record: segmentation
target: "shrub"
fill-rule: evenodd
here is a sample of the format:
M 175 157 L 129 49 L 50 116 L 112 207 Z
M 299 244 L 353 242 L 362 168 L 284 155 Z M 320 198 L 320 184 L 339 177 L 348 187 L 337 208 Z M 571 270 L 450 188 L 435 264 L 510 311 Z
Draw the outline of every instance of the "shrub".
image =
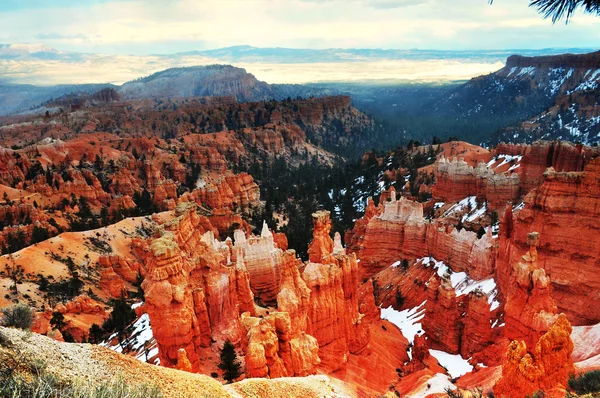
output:
M 600 392 L 600 370 L 596 370 L 586 373 L 582 373 L 576 376 L 572 375 L 568 383 L 569 388 L 575 392 L 579 395 Z
M 6 347 L 10 347 L 12 344 L 10 340 L 10 339 L 6 333 L 0 330 L 0 346 Z
M 33 313 L 30 307 L 25 304 L 20 303 L 9 307 L 1 309 L 3 315 L 2 322 L 3 326 L 12 327 L 23 329 L 30 329 L 33 322 Z

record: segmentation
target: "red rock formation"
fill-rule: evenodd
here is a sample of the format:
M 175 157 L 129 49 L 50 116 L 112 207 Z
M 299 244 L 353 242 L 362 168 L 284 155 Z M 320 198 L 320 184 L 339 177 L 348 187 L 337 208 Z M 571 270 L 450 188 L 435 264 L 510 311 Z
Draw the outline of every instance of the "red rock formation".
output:
M 65 304 L 59 303 L 52 309 L 37 313 L 31 329 L 34 332 L 46 335 L 60 341 L 64 341 L 61 331 L 53 329 L 50 323 L 54 312 L 60 312 L 64 317 L 66 325 L 62 330 L 70 333 L 76 342 L 87 341 L 90 324 L 94 323 L 101 325 L 109 316 L 103 304 L 85 295 L 80 295 Z
M 433 257 L 447 262 L 453 270 L 459 272 L 464 271 L 468 271 L 471 276 L 477 280 L 484 279 L 492 275 L 495 268 L 496 239 L 492 238 L 491 229 L 482 238 L 478 238 L 476 233 L 465 229 L 458 231 L 451 225 L 445 225 L 441 223 L 431 223 L 427 231 L 427 245 L 429 254 Z M 422 251 L 421 256 L 426 255 Z
M 560 141 L 538 141 L 528 147 L 521 162 L 521 195 L 525 195 L 533 189 L 540 186 L 544 182 L 544 178 L 543 174 L 548 167 L 553 167 L 556 171 L 575 172 L 582 171 L 591 154 L 590 148 L 579 145 L 574 145 L 568 142 Z
M 319 355 L 322 361 L 322 366 L 331 371 L 342 368 L 347 361 L 348 343 L 346 336 L 346 316 L 344 302 L 344 292 L 342 288 L 342 274 L 340 268 L 335 264 L 329 264 L 309 263 L 304 270 L 302 277 L 311 291 L 308 313 L 307 333 L 313 335 L 319 342 Z
M 427 223 L 423 216 L 423 209 L 422 204 L 410 201 L 403 197 L 399 200 L 379 204 L 383 208 L 379 216 L 371 216 L 368 222 L 363 236 L 357 236 L 356 232 L 353 236 L 359 238 L 354 242 L 350 243 L 351 247 L 359 249 L 358 255 L 361 260 L 361 268 L 364 276 L 369 276 L 381 269 L 390 265 L 400 258 L 416 257 L 427 252 L 426 243 Z
M 435 274 L 429 281 L 428 289 L 429 297 L 425 305 L 426 313 L 426 318 L 423 322 L 423 329 L 428 337 L 431 348 L 437 349 L 454 354 L 460 353 L 461 349 L 461 339 L 463 332 L 462 315 L 463 309 L 457 303 L 456 293 L 449 280 L 445 278 L 440 278 Z
M 475 167 L 470 166 L 462 159 L 453 158 L 450 162 L 443 157 L 436 162 L 435 173 L 436 184 L 433 187 L 432 194 L 434 198 L 446 202 L 454 202 L 462 199 L 468 196 L 476 196 L 481 199 L 487 198 L 490 208 L 500 208 L 505 206 L 506 202 L 513 202 L 519 197 L 519 176 L 513 173 L 509 175 L 501 174 L 497 174 L 481 162 Z
M 509 346 L 502 369 L 502 377 L 494 387 L 494 392 L 497 396 L 516 397 L 522 397 L 529 396 L 540 390 L 547 392 L 552 396 L 564 396 L 564 392 L 569 376 L 574 373 L 574 367 L 571 355 L 573 351 L 573 343 L 570 336 L 572 329 L 570 324 L 565 315 L 561 314 L 547 332 L 539 338 L 532 351 L 528 352 L 527 345 L 522 341 L 513 341 Z
M 100 278 L 99 285 L 103 291 L 107 292 L 111 296 L 118 299 L 122 293 L 132 289 L 130 284 L 138 282 L 138 278 L 145 276 L 145 269 L 138 263 L 132 262 L 123 257 L 115 255 L 105 255 L 99 257 L 98 264 L 100 267 Z
M 332 259 L 331 255 L 333 251 L 333 241 L 329 235 L 331 228 L 330 212 L 326 211 L 319 211 L 313 214 L 313 220 L 314 226 L 313 235 L 313 239 L 308 248 L 309 260 L 314 263 L 331 263 Z
M 477 291 L 474 291 L 468 295 L 466 301 L 466 309 L 464 318 L 462 320 L 463 327 L 461 341 L 460 353 L 463 358 L 469 358 L 488 347 L 493 342 L 493 338 L 491 324 L 491 312 L 487 295 Z
M 192 370 L 192 366 L 190 362 L 187 357 L 187 353 L 186 353 L 185 349 L 182 348 L 178 350 L 178 355 L 177 362 L 175 366 L 176 369 L 187 372 L 191 372 Z
M 504 319 L 506 323 L 505 334 L 510 340 L 523 339 L 528 346 L 533 346 L 540 336 L 547 331 L 556 318 L 557 307 L 550 293 L 550 281 L 543 268 L 539 268 L 538 261 L 537 247 L 540 238 L 538 233 L 534 232 L 529 234 L 528 241 L 530 248 L 529 252 L 522 257 L 522 261 L 513 264 L 510 287 L 505 291 L 506 299 Z
M 350 250 L 356 252 L 361 261 L 360 265 L 363 277 L 370 276 L 400 259 L 415 258 L 430 256 L 445 261 L 456 271 L 468 271 L 472 277 L 479 280 L 489 277 L 494 274 L 497 247 L 496 242 L 490 231 L 478 240 L 476 233 L 463 229 L 459 232 L 452 226 L 440 221 L 430 222 L 424 218 L 422 204 L 402 198 L 396 201 L 384 202 L 376 209 L 371 209 L 365 217 L 357 222 L 357 227 L 346 235 Z
M 287 376 L 304 376 L 316 373 L 316 368 L 320 361 L 318 354 L 319 348 L 317 340 L 304 332 L 293 334 L 289 313 L 283 312 L 275 312 L 262 319 L 249 317 L 243 317 L 243 323 L 247 330 L 247 336 L 248 346 L 246 356 L 246 377 L 268 377 L 273 378 Z
M 501 225 L 499 263 L 499 283 L 503 291 L 508 284 L 507 273 L 502 271 L 511 269 L 510 265 L 519 261 L 520 255 L 528 246 L 528 233 L 532 231 L 543 231 L 537 249 L 538 257 L 537 262 L 552 279 L 552 294 L 561 312 L 565 312 L 571 321 L 577 324 L 593 324 L 600 321 L 600 308 L 589 307 L 590 293 L 600 290 L 600 280 L 596 271 L 600 250 L 600 241 L 595 238 L 600 231 L 597 219 L 600 214 L 600 159 L 594 159 L 587 164 L 583 172 L 559 172 L 549 169 L 544 173 L 544 182 L 540 188 L 532 191 L 525 199 L 524 209 L 507 214 Z
M 154 336 L 157 342 L 161 365 L 173 367 L 177 364 L 180 349 L 185 349 L 193 370 L 197 370 L 199 358 L 196 349 L 199 344 L 200 331 L 196 314 L 194 310 L 194 303 L 191 290 L 187 278 L 190 266 L 185 267 L 181 252 L 173 234 L 169 232 L 152 242 L 150 257 L 147 264 L 148 272 L 142 285 L 146 301 L 144 307 L 150 318 Z
M 281 271 L 280 290 L 277 296 L 277 305 L 278 311 L 287 313 L 290 315 L 292 330 L 292 334 L 296 335 L 307 330 L 308 314 L 308 310 L 311 292 L 302 278 L 300 274 L 299 269 L 301 262 L 296 256 L 294 250 L 288 250 L 284 255 L 284 261 Z
M 280 289 L 279 285 L 280 281 L 280 272 L 283 267 L 284 255 L 282 250 L 275 247 L 273 235 L 265 223 L 260 237 L 251 237 L 247 240 L 243 231 L 237 229 L 234 233 L 234 256 L 238 258 L 242 258 L 246 268 L 250 276 L 250 285 L 255 296 L 259 298 L 260 302 L 266 304 L 274 304 Z
M 408 375 L 417 372 L 426 368 L 430 368 L 430 364 L 433 362 L 438 362 L 430 355 L 429 348 L 430 348 L 425 335 L 415 335 L 413 344 L 411 350 L 411 358 L 409 362 L 402 367 L 402 371 L 403 375 Z
M 255 315 L 254 300 L 249 281 L 250 277 L 240 256 L 235 266 L 230 260 L 230 246 L 215 239 L 210 222 L 197 214 L 195 204 L 181 203 L 176 210 L 179 216 L 164 225 L 165 232 L 160 238 L 153 240 L 148 252 L 143 249 L 143 243 L 138 243 L 139 251 L 146 259 L 147 274 L 142 285 L 146 299 L 144 311 L 148 313 L 159 350 L 160 362 L 165 366 L 176 366 L 179 350 L 184 348 L 195 372 L 199 366 L 198 353 L 201 347 L 208 347 L 211 342 L 221 343 L 227 339 L 239 344 L 243 334 L 239 315 L 243 312 Z
M 363 321 L 364 315 L 358 312 L 358 267 L 355 254 L 347 255 L 343 252 L 339 252 L 333 255 L 333 241 L 329 236 L 331 225 L 328 211 L 320 211 L 313 214 L 313 222 L 315 227 L 313 231 L 313 240 L 309 246 L 309 255 L 311 260 L 306 266 L 302 274 L 302 278 L 311 292 L 308 308 L 307 332 L 316 338 L 319 344 L 319 355 L 322 361 L 322 366 L 331 371 L 343 368 L 347 361 L 348 353 L 358 353 L 368 344 L 370 336 L 369 325 Z M 318 263 L 312 261 L 323 261 Z

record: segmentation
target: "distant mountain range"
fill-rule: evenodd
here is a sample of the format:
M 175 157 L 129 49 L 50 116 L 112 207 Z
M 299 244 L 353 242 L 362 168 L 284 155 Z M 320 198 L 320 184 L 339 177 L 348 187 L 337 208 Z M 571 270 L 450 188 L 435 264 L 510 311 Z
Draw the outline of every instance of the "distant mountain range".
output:
M 530 56 L 518 55 L 509 56 L 504 67 L 496 72 L 476 77 L 466 82 L 450 84 L 368 83 L 269 84 L 258 79 L 244 69 L 228 65 L 216 65 L 170 68 L 123 84 L 67 85 L 44 87 L 5 84 L 0 86 L 0 114 L 28 111 L 44 104 L 49 107 L 88 101 L 103 101 L 152 98 L 171 98 L 201 96 L 220 96 L 231 97 L 240 102 L 342 94 L 351 96 L 355 105 L 360 109 L 371 114 L 399 135 L 427 141 L 435 135 L 441 138 L 452 136 L 482 143 L 496 143 L 500 141 L 530 142 L 538 138 L 550 139 L 561 138 L 592 144 L 600 141 L 600 51 L 595 53 Z M 321 50 L 260 49 L 244 46 L 202 52 L 217 57 L 286 57 L 291 60 L 306 50 L 306 60 Z M 2 46 L 0 50 L 15 57 L 63 55 L 58 51 L 37 46 L 29 47 Z M 351 54 L 368 54 L 372 57 L 396 50 L 344 50 L 346 58 Z M 111 95 L 90 95 L 107 88 L 115 90 Z M 445 52 L 430 52 L 430 56 L 442 57 Z M 333 56 L 335 50 L 322 50 L 322 54 Z M 421 56 L 423 52 L 415 51 L 413 56 Z M 43 107 L 36 111 L 46 111 Z
M 226 65 L 210 65 L 193 67 L 173 68 L 153 74 L 147 77 L 128 82 L 121 86 L 118 90 L 124 99 L 141 98 L 174 97 L 212 96 L 230 96 L 241 102 L 250 101 L 259 101 L 275 97 L 273 90 L 267 83 L 258 80 L 244 69 Z
M 598 106 L 600 98 L 600 52 L 585 54 L 565 54 L 552 56 L 530 57 L 515 55 L 508 58 L 505 67 L 492 74 L 475 78 L 451 91 L 428 106 L 430 112 L 437 118 L 452 122 L 464 121 L 476 126 L 484 133 L 480 139 L 494 131 L 498 131 L 490 142 L 508 141 L 531 142 L 537 138 L 554 139 L 560 138 L 573 141 L 584 140 L 587 144 L 600 141 L 596 135 L 600 126 L 597 119 L 590 125 L 582 120 L 597 117 L 600 113 Z M 574 106 L 578 109 L 572 109 L 569 117 L 551 127 L 549 119 L 560 120 L 564 111 Z M 544 118 L 544 129 L 539 129 L 542 125 L 538 115 L 547 112 L 554 116 Z M 569 129 L 567 120 L 574 123 L 573 128 Z M 580 107 L 576 105 L 579 100 L 583 101 Z M 583 131 L 577 128 L 580 123 Z
M 263 48 L 244 45 L 223 48 L 183 52 L 171 54 L 152 54 L 148 56 L 166 59 L 178 59 L 192 56 L 210 58 L 221 63 L 251 62 L 272 63 L 310 63 L 333 62 L 359 62 L 379 60 L 438 60 L 453 59 L 472 60 L 482 62 L 495 62 L 502 61 L 511 55 L 516 54 L 527 56 L 538 56 L 568 53 L 584 53 L 592 50 L 583 48 L 553 48 L 532 50 L 524 49 L 480 50 L 466 50 L 452 51 L 448 50 L 392 49 L 344 49 L 340 48 L 320 49 L 270 48 Z M 101 54 L 83 53 L 62 51 L 39 44 L 0 44 L 0 60 L 19 59 L 62 60 L 82 60 L 95 58 Z M 111 55 L 101 55 L 105 57 Z

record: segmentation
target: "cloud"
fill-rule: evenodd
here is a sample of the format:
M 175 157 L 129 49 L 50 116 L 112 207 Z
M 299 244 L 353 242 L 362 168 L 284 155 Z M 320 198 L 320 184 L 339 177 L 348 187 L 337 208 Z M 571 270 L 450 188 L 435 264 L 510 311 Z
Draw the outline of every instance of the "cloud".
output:
M 81 40 L 89 40 L 93 39 L 93 36 L 88 35 L 80 33 L 74 34 L 64 34 L 55 32 L 53 33 L 39 33 L 35 35 L 35 38 L 41 40 L 70 40 L 74 39 Z M 97 35 L 94 37 L 98 37 Z
M 367 5 L 377 9 L 389 9 L 421 5 L 428 3 L 428 0 L 363 0 Z
M 405 7 L 424 4 L 429 2 L 429 0 L 345 0 L 346 4 L 352 2 L 359 3 L 365 6 L 370 7 L 377 9 L 389 9 L 396 8 Z M 322 4 L 327 3 L 331 4 L 336 3 L 339 5 L 341 5 L 339 0 L 302 0 L 300 1 L 311 3 L 320 3 Z
M 523 0 L 503 0 L 490 6 L 486 0 L 200 0 L 124 0 L 120 1 L 98 0 L 82 2 L 28 0 L 7 0 L 0 8 L 0 42 L 40 42 L 66 50 L 120 54 L 164 53 L 223 47 L 244 44 L 263 47 L 347 48 L 351 47 L 372 48 L 478 49 L 501 48 L 584 47 L 596 46 L 600 37 L 600 25 L 596 17 L 576 15 L 570 25 L 554 25 L 540 16 Z

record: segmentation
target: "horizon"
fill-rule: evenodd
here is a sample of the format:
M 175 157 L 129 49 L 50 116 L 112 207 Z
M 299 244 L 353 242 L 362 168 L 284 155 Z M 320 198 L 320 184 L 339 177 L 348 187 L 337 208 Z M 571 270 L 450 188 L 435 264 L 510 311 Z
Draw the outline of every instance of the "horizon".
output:
M 325 48 L 307 47 L 264 46 L 258 46 L 246 44 L 234 44 L 222 47 L 214 47 L 202 49 L 190 49 L 185 51 L 158 53 L 145 53 L 141 54 L 129 53 L 116 54 L 97 52 L 88 52 L 87 54 L 120 55 L 141 56 L 165 56 L 198 52 L 207 52 L 219 50 L 238 49 L 246 48 L 266 50 L 266 49 L 279 50 L 303 50 L 316 51 L 349 50 L 395 51 L 440 52 L 457 53 L 480 52 L 508 52 L 515 51 L 514 55 L 520 55 L 518 51 L 548 51 L 571 50 L 577 50 L 593 52 L 600 51 L 600 45 L 597 47 L 575 46 L 541 47 L 520 47 L 474 48 L 452 49 L 416 47 L 411 48 L 389 47 L 391 48 L 377 47 L 329 47 Z M 58 47 L 50 46 L 46 45 L 42 42 L 0 42 L 0 48 L 14 46 L 39 46 L 48 50 L 55 50 L 64 53 L 69 53 L 86 54 L 84 51 L 70 50 L 64 50 Z
M 544 19 L 524 0 L 502 0 L 490 5 L 487 0 L 461 0 L 450 3 L 439 0 L 282 0 L 227 1 L 209 0 L 93 0 L 77 3 L 61 0 L 46 2 L 39 0 L 4 0 L 0 6 L 0 43 L 39 43 L 66 51 L 127 55 L 168 54 L 230 47 L 242 43 L 256 47 L 310 49 L 360 48 L 446 50 L 568 48 L 573 47 L 594 48 L 600 40 L 600 26 L 594 16 L 577 11 L 567 24 Z
M 391 49 L 361 48 L 301 49 L 281 47 L 262 47 L 242 45 L 166 54 L 119 55 L 85 52 L 72 52 L 38 43 L 0 44 L 0 64 L 1 82 L 7 84 L 29 84 L 43 87 L 58 85 L 83 84 L 109 84 L 118 85 L 171 68 L 201 66 L 220 64 L 243 68 L 260 80 L 272 84 L 367 83 L 378 84 L 447 83 L 464 81 L 499 70 L 504 67 L 506 59 L 511 55 L 536 56 L 555 55 L 567 53 L 578 54 L 594 52 L 595 48 L 572 47 L 567 48 L 463 50 L 423 49 Z

